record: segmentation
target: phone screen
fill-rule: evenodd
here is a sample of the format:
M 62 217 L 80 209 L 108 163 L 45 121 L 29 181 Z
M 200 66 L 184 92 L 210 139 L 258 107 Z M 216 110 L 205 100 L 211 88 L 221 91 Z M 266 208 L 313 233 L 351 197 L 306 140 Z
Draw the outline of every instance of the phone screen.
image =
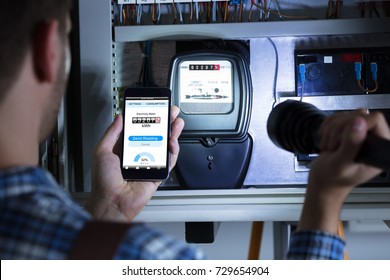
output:
M 168 178 L 169 162 L 168 143 L 170 123 L 170 90 L 157 88 L 167 96 L 159 96 L 158 92 L 153 94 L 152 91 L 156 90 L 151 89 L 143 94 L 156 95 L 141 97 L 132 95 L 137 94 L 138 90 L 144 90 L 144 88 L 140 89 L 128 89 L 124 97 L 124 120 L 123 143 L 122 168 L 123 174 L 125 179 L 162 180 Z

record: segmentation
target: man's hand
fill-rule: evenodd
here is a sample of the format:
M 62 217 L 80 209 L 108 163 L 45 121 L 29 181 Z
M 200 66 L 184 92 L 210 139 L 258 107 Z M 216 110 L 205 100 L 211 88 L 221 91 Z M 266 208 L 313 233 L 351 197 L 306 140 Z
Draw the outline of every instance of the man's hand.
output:
M 376 113 L 368 114 L 363 110 L 359 110 L 352 113 L 343 113 L 335 114 L 327 118 L 322 125 L 320 130 L 321 140 L 321 152 L 319 157 L 312 162 L 309 178 L 305 201 L 300 223 L 298 227 L 299 230 L 319 230 L 336 233 L 341 209 L 345 199 L 352 190 L 356 186 L 366 182 L 379 174 L 382 170 L 362 163 L 357 163 L 354 161 L 365 139 L 368 132 L 372 133 L 378 136 L 386 139 L 390 139 L 390 133 L 389 128 L 385 119 L 381 113 Z
M 122 175 L 120 165 L 120 158 L 113 150 L 117 150 L 123 126 L 123 119 L 120 114 L 114 121 L 108 129 L 96 148 L 94 158 L 92 173 L 92 182 L 93 186 L 91 195 L 86 205 L 87 210 L 91 212 L 94 217 L 100 219 L 130 222 L 142 209 L 147 203 L 162 182 L 132 181 L 125 181 Z M 179 111 L 179 107 L 173 106 L 171 111 L 172 121 L 172 127 L 171 136 L 169 141 L 170 157 L 170 171 L 175 166 L 179 152 L 179 148 L 178 139 L 184 127 L 184 122 L 181 118 L 177 118 Z

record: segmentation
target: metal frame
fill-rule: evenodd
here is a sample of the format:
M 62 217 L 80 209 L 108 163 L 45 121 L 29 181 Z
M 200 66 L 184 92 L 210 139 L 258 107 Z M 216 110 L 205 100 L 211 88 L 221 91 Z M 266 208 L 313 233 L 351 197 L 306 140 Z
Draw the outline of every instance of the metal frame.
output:
M 299 220 L 306 189 L 303 186 L 299 188 L 286 188 L 286 186 L 274 186 L 264 189 L 255 189 L 255 188 L 236 190 L 168 191 L 158 191 L 152 198 L 145 208 L 135 219 L 135 221 L 151 222 L 210 221 L 295 221 Z M 390 206 L 390 188 L 358 188 L 351 193 L 344 205 L 341 216 L 341 220 L 351 220 L 355 219 L 370 220 L 389 220 Z M 83 204 L 89 195 L 86 193 L 74 193 L 74 196 Z
M 112 33 L 111 10 L 111 1 L 101 0 L 79 0 L 80 26 L 80 60 L 81 82 L 81 114 L 83 157 L 83 166 L 84 176 L 83 189 L 89 192 L 91 184 L 91 174 L 92 156 L 94 148 L 106 129 L 113 120 L 112 95 Z
M 292 36 L 348 35 L 363 34 L 375 34 L 389 32 L 390 18 L 368 18 L 366 19 L 344 19 L 292 21 L 286 22 L 282 21 L 278 22 L 254 22 L 202 24 L 181 25 L 141 26 L 118 26 L 114 28 L 116 42 L 125 42 L 155 40 L 173 40 L 196 39 L 240 39 L 244 40 L 254 38 L 269 37 Z

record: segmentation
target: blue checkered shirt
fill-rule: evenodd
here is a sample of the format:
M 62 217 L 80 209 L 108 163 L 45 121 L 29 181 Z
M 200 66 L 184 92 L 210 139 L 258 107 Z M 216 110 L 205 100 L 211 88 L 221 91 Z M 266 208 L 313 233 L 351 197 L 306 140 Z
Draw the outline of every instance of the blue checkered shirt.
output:
M 91 216 L 76 203 L 72 199 L 55 181 L 53 177 L 42 169 L 33 167 L 18 167 L 0 171 L 0 259 L 66 259 L 75 241 L 86 222 L 91 220 Z M 204 259 L 205 257 L 202 251 L 141 224 L 134 224 L 129 229 L 123 241 L 116 252 L 115 259 Z
M 321 260 L 339 260 L 344 258 L 344 254 L 345 242 L 339 237 L 335 235 L 319 231 L 299 231 L 292 234 L 290 241 L 290 246 L 286 258 L 300 260 L 304 259 Z

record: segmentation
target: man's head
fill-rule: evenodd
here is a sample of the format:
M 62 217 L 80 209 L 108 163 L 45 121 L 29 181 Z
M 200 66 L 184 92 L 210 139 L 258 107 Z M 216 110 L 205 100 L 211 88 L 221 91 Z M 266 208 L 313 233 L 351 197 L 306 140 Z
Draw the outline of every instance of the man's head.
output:
M 39 136 L 41 140 L 49 134 L 55 121 L 63 91 L 66 83 L 65 65 L 67 60 L 68 46 L 67 34 L 70 28 L 69 14 L 72 0 L 19 0 L 17 1 L 0 1 L 0 105 L 5 101 L 21 77 L 23 69 L 27 65 L 31 68 L 30 75 L 34 84 L 42 85 L 42 91 L 53 91 L 48 101 L 41 102 L 45 113 L 41 116 L 42 122 L 39 129 Z M 46 118 L 46 122 L 42 120 Z

